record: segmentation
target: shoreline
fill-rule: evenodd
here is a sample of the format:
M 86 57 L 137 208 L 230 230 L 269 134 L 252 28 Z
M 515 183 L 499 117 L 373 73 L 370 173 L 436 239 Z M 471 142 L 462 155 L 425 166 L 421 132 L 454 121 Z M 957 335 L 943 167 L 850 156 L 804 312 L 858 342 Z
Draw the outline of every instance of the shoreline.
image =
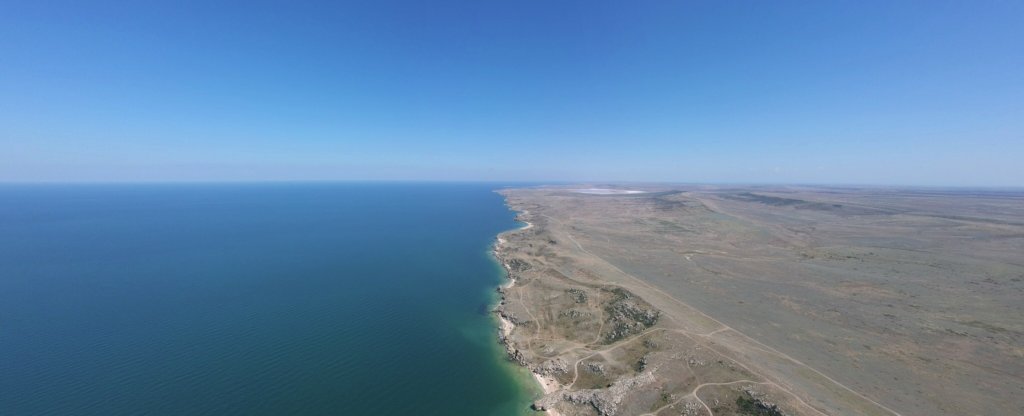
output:
M 515 279 L 510 266 L 502 257 L 501 248 L 508 241 L 501 236 L 509 233 L 520 232 L 532 228 L 533 224 L 527 221 L 517 219 L 515 220 L 526 224 L 519 228 L 498 233 L 492 252 L 505 271 L 505 276 L 508 282 L 499 286 L 498 291 L 501 295 L 499 299 L 499 304 L 495 307 L 494 311 L 499 320 L 499 341 L 505 348 L 508 359 L 529 370 L 532 377 L 541 388 L 542 393 L 546 396 L 561 389 L 561 385 L 552 377 L 545 376 L 537 373 L 518 356 L 519 352 L 512 347 L 509 338 L 516 325 L 501 313 L 499 308 L 505 301 L 505 291 L 515 285 Z M 545 409 L 545 413 L 554 416 L 560 416 L 560 413 L 553 409 Z M 526 212 L 517 213 L 517 218 Z
M 742 192 L 693 194 L 682 191 L 643 197 L 598 197 L 568 194 L 561 188 L 528 188 L 499 191 L 523 227 L 498 234 L 494 251 L 511 280 L 498 289 L 502 300 L 495 311 L 502 319 L 500 337 L 510 359 L 529 369 L 545 394 L 531 406 L 534 410 L 591 413 L 591 409 L 602 415 L 682 413 L 743 413 L 744 402 L 799 416 L 845 413 L 872 415 L 899 415 L 895 411 L 872 399 L 873 391 L 861 393 L 798 360 L 734 329 L 682 300 L 651 281 L 662 282 L 662 275 L 696 291 L 718 289 L 738 299 L 762 299 L 766 289 L 754 283 L 746 287 L 686 285 L 671 276 L 694 276 L 713 280 L 716 272 L 693 265 L 695 258 L 710 251 L 733 263 L 722 264 L 741 278 L 761 266 L 780 276 L 790 270 L 788 265 L 773 269 L 747 258 L 747 252 L 782 259 L 798 258 L 800 245 L 779 247 L 780 252 L 761 252 L 763 245 L 743 244 L 784 242 L 789 233 L 760 235 L 758 226 L 719 216 L 717 202 L 745 214 L 768 210 L 760 200 L 746 201 Z M 784 207 L 766 214 L 768 226 L 791 217 L 808 221 L 819 217 Z M 736 320 L 731 304 L 718 304 L 714 310 Z M 759 328 L 771 328 L 762 316 L 751 317 Z M 821 295 L 843 306 L 842 295 Z M 846 229 L 839 225 L 830 232 L 842 234 Z M 679 251 L 679 241 L 687 242 L 687 251 Z M 834 260 L 818 252 L 822 262 Z M 731 248 L 741 251 L 727 253 L 720 249 Z M 824 321 L 819 328 L 832 328 Z M 826 306 L 808 303 L 809 308 Z

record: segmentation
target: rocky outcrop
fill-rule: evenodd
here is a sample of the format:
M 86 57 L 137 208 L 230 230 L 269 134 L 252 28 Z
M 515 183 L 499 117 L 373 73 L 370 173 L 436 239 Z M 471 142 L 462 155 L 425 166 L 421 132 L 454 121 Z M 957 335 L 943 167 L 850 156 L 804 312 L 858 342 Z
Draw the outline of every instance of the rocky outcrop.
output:
M 615 415 L 618 410 L 618 406 L 631 391 L 654 382 L 655 378 L 651 372 L 646 372 L 636 376 L 619 380 L 606 389 L 592 389 L 572 391 L 561 390 L 545 396 L 532 405 L 535 410 L 542 410 L 552 409 L 558 402 L 565 401 L 579 405 L 591 405 L 601 416 L 608 416 Z
M 507 266 L 510 271 L 517 272 L 521 272 L 529 270 L 531 267 L 529 263 L 520 259 L 516 258 L 508 259 Z
M 586 311 L 582 311 L 578 309 L 573 308 L 573 309 L 562 310 L 559 314 L 560 317 L 563 317 L 573 319 L 588 318 L 593 316 L 592 312 Z
M 649 363 L 647 354 L 645 355 L 639 359 L 635 367 L 637 371 L 643 371 L 648 368 Z
M 568 373 L 570 365 L 566 360 L 560 357 L 547 360 L 533 368 L 533 372 L 542 375 L 564 374 Z
M 495 313 L 500 317 L 508 321 L 514 325 L 518 326 L 522 325 L 527 322 L 520 319 L 512 311 L 508 311 L 505 305 L 500 305 L 494 309 Z
M 609 343 L 637 334 L 656 324 L 660 316 L 660 312 L 640 303 L 642 302 L 627 291 L 618 288 L 613 290 L 614 299 L 606 308 L 608 315 L 606 323 L 611 329 L 605 335 L 605 341 Z
M 746 388 L 742 390 L 745 395 L 738 396 L 735 403 L 742 414 L 761 416 L 785 416 L 786 414 L 780 410 L 778 406 L 771 402 L 767 401 L 766 395 L 751 388 Z
M 586 303 L 588 298 L 587 293 L 581 289 L 575 288 L 571 288 L 566 291 L 571 298 L 572 298 L 574 302 L 579 304 Z

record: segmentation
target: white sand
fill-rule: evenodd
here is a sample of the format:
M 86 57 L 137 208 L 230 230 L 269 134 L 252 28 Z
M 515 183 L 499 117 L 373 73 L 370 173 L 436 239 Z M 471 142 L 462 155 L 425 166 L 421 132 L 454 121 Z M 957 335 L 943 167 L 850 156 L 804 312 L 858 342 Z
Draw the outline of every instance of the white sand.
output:
M 553 392 L 558 391 L 561 387 L 559 382 L 552 377 L 544 376 L 539 374 L 533 373 L 534 377 L 542 387 L 545 394 L 549 394 Z M 555 411 L 548 411 L 549 413 L 553 413 Z

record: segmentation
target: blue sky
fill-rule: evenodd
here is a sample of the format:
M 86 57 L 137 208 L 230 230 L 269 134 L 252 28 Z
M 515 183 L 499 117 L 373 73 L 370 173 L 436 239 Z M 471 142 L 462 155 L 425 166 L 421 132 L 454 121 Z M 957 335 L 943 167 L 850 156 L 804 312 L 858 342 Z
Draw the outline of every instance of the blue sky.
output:
M 1024 3 L 1013 1 L 713 1 L 407 1 L 347 2 L 167 2 L 7 1 L 0 5 L 0 181 L 443 180 L 745 182 L 987 186 L 1024 186 Z

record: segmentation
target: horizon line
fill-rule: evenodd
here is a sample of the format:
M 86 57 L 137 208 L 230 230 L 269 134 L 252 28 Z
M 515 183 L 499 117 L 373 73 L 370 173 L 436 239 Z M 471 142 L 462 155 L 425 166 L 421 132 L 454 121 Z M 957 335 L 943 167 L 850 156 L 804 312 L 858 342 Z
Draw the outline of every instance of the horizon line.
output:
M 246 185 L 269 184 L 318 184 L 343 183 L 352 184 L 365 183 L 388 184 L 488 184 L 538 186 L 597 185 L 618 186 L 630 185 L 635 186 L 718 186 L 741 187 L 803 187 L 836 188 L 941 189 L 965 189 L 1024 191 L 1024 185 L 976 185 L 883 183 L 827 182 L 765 182 L 731 181 L 712 182 L 662 181 L 586 180 L 463 180 L 441 179 L 248 179 L 234 180 L 230 179 L 190 180 L 168 180 L 0 180 L 0 186 L 12 185 L 17 186 L 46 185 Z

